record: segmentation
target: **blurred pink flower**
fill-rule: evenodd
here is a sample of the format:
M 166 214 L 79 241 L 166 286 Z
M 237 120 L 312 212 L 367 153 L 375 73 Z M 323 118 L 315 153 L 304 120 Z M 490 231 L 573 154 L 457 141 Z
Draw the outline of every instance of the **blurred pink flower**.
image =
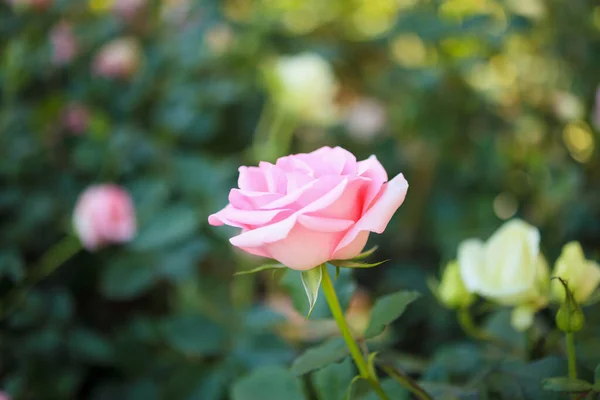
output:
M 146 0 L 116 0 L 113 5 L 112 8 L 115 13 L 121 17 L 127 19 L 133 18 L 146 4 Z
M 7 394 L 4 392 L 0 392 L 0 400 L 11 400 L 11 397 Z
M 50 34 L 50 40 L 52 48 L 52 60 L 54 64 L 59 66 L 69 64 L 77 54 L 78 48 L 77 42 L 71 26 L 68 22 L 63 21 L 54 26 Z
M 347 111 L 346 122 L 346 127 L 350 135 L 356 139 L 364 141 L 368 141 L 378 134 L 385 125 L 387 118 L 385 110 L 382 104 L 378 100 L 367 98 L 356 100 L 352 103 Z
M 96 56 L 93 65 L 93 69 L 96 74 L 107 77 L 116 78 L 128 78 L 136 72 L 139 67 L 141 55 L 141 51 L 140 46 L 136 39 L 132 38 L 120 38 L 112 41 L 104 45 Z
M 71 132 L 76 134 L 80 134 L 84 132 L 87 128 L 89 123 L 90 118 L 90 114 L 88 109 L 83 105 L 79 103 L 70 103 L 65 109 L 63 113 L 63 124 L 65 128 Z
M 120 243 L 130 241 L 135 236 L 136 230 L 135 212 L 133 203 L 128 193 L 119 186 L 111 184 L 92 185 L 79 197 L 73 215 L 73 222 L 75 230 L 85 248 L 91 251 L 98 249 L 112 243 Z

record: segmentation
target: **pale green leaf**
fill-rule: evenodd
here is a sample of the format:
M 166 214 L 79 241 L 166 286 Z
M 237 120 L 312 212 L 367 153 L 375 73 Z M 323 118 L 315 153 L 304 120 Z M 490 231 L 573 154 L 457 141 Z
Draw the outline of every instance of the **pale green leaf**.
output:
M 243 271 L 239 271 L 234 274 L 234 276 L 252 274 L 263 271 L 268 270 L 274 270 L 287 268 L 284 265 L 280 264 L 265 264 L 258 267 L 254 268 L 250 270 Z
M 301 277 L 302 282 L 308 299 L 309 305 L 309 310 L 307 315 L 307 319 L 309 317 L 316 303 L 322 279 L 322 268 L 323 267 L 319 266 L 312 269 L 302 272 Z
M 372 268 L 380 265 L 390 260 L 385 260 L 380 262 L 374 263 L 364 263 L 356 261 L 350 260 L 339 260 L 337 261 L 331 261 L 331 263 L 337 267 L 346 268 Z
M 371 314 L 371 319 L 368 327 L 365 333 L 365 338 L 370 338 L 378 335 L 384 330 L 385 326 L 389 324 L 399 317 L 405 310 L 408 305 L 420 297 L 420 293 L 413 291 L 400 291 L 395 293 L 384 296 L 377 300 Z

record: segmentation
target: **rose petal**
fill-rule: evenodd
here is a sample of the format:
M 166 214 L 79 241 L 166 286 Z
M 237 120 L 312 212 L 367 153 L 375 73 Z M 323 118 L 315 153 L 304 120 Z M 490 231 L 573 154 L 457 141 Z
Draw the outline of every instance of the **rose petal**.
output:
M 363 214 L 367 211 L 381 189 L 381 187 L 388 179 L 387 173 L 374 154 L 369 158 L 358 163 L 358 172 L 359 176 L 367 178 L 371 180 L 371 183 L 365 195 L 363 207 Z
M 236 189 L 232 189 L 229 194 L 229 201 L 234 208 L 245 210 L 253 210 L 275 201 L 283 197 L 281 194 L 264 192 L 259 192 Z
M 310 230 L 297 223 L 285 239 L 268 244 L 265 247 L 274 259 L 292 269 L 304 271 L 313 268 L 331 259 L 332 252 L 342 233 L 338 234 L 332 233 L 317 232 Z
M 233 209 L 233 206 L 228 205 L 218 212 L 213 214 L 208 217 L 208 221 L 210 225 L 215 226 L 229 225 L 230 226 L 246 229 L 248 227 L 245 225 L 228 219 L 227 215 L 230 209 Z
M 370 233 L 369 231 L 361 231 L 355 238 L 351 243 L 340 249 L 335 251 L 332 256 L 332 259 L 341 260 L 354 258 L 360 254 L 364 248 L 368 240 Z
M 469 292 L 479 292 L 481 282 L 485 279 L 484 275 L 485 263 L 485 250 L 484 243 L 478 239 L 468 239 L 460 244 L 458 250 L 458 263 L 461 277 L 466 287 Z
M 230 243 L 235 246 L 242 248 L 249 247 L 260 247 L 267 243 L 271 243 L 285 239 L 296 223 L 297 218 L 294 214 L 289 217 L 276 223 L 244 232 L 230 239 Z
M 298 218 L 298 222 L 303 226 L 310 230 L 314 231 L 323 232 L 339 232 L 344 231 L 354 224 L 354 221 L 350 220 L 343 219 L 329 218 L 317 216 L 300 215 Z
M 283 213 L 287 213 L 287 217 L 294 212 L 288 209 L 276 210 L 240 210 L 230 206 L 225 208 L 217 218 L 225 219 L 230 222 L 234 222 L 242 226 L 249 225 L 263 225 L 268 223 Z M 210 216 L 209 218 L 209 224 L 210 222 Z
M 348 232 L 336 248 L 336 252 L 351 244 L 361 231 L 368 231 L 382 234 L 393 215 L 403 202 L 409 185 L 401 173 L 397 176 L 382 187 L 382 192 L 372 206 Z
M 238 169 L 239 173 L 238 182 L 238 187 L 243 190 L 258 192 L 263 192 L 267 191 L 267 186 L 263 172 L 257 167 L 250 167 L 242 166 Z
M 267 187 L 267 191 L 271 193 L 275 193 L 286 194 L 286 186 L 287 188 L 286 177 L 284 171 L 278 168 L 274 165 L 270 163 L 261 161 L 259 164 L 259 168 L 263 173 L 266 181 Z

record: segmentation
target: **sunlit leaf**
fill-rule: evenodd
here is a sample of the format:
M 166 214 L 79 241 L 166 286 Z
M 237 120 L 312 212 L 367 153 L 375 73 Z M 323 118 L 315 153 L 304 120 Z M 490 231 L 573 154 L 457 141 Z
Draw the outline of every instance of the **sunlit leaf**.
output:
M 234 276 L 252 274 L 263 271 L 268 270 L 274 270 L 287 268 L 284 265 L 280 264 L 265 264 L 250 270 L 243 271 L 239 271 L 234 274 Z
M 301 277 L 302 282 L 309 302 L 309 310 L 307 315 L 307 319 L 309 317 L 316 303 L 322 279 L 322 268 L 323 267 L 319 266 L 312 269 L 302 272 Z

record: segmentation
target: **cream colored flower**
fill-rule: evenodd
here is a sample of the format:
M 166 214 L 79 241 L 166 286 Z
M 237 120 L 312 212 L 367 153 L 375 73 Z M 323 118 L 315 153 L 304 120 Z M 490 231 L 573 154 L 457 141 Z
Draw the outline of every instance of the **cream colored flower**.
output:
M 573 293 L 576 301 L 581 304 L 586 301 L 600 283 L 600 268 L 597 263 L 586 259 L 579 242 L 570 242 L 565 245 L 559 258 L 557 259 L 553 273 L 553 277 L 559 277 L 566 281 L 569 288 Z M 552 281 L 552 297 L 561 302 L 564 301 L 565 295 L 564 287 L 557 281 Z
M 279 58 L 272 66 L 267 75 L 267 83 L 277 106 L 298 119 L 320 125 L 329 125 L 337 121 L 339 112 L 335 102 L 338 86 L 333 70 L 326 60 L 316 54 L 310 53 L 304 53 L 296 56 Z
M 468 291 L 478 294 L 500 304 L 521 307 L 514 310 L 513 321 L 513 326 L 518 329 L 524 329 L 530 325 L 535 311 L 543 307 L 548 303 L 549 275 L 547 263 L 539 250 L 540 235 L 538 230 L 534 227 L 521 220 L 515 219 L 506 223 L 499 229 L 485 242 L 475 239 L 470 239 L 464 242 L 459 246 L 458 255 L 459 271 Z
M 456 309 L 465 308 L 471 305 L 475 299 L 474 294 L 469 292 L 466 288 L 460 274 L 458 263 L 455 261 L 451 261 L 442 272 L 441 280 L 439 283 L 434 280 L 430 281 L 430 287 L 432 291 L 436 296 L 442 305 L 450 309 Z

